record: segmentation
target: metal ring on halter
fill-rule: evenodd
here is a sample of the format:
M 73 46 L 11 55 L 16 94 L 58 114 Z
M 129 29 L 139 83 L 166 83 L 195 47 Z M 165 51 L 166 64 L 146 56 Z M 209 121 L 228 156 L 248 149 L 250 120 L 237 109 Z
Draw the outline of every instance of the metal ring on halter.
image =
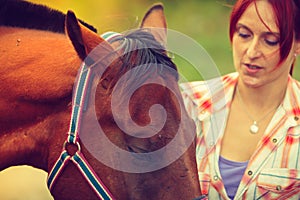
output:
M 77 150 L 75 151 L 73 151 L 75 152 L 71 154 L 73 155 L 77 152 L 81 152 L 81 147 L 79 143 L 80 142 L 72 143 L 71 143 L 67 141 L 65 141 L 63 145 L 63 148 L 67 151 L 68 155 L 71 155 L 68 150 L 67 147 L 67 145 L 76 146 L 77 146 Z

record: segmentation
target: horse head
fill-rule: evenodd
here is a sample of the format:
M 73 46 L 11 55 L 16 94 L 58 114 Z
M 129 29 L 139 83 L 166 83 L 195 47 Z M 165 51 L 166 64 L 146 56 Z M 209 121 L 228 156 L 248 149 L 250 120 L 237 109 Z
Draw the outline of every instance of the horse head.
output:
M 13 80 L 18 80 L 18 87 L 1 88 L 0 92 L 6 95 L 8 89 L 13 90 L 7 101 L 13 100 L 26 111 L 26 117 L 19 122 L 17 128 L 12 124 L 14 115 L 0 118 L 0 120 L 8 119 L 3 135 L 14 134 L 14 137 L 21 137 L 35 138 L 34 145 L 30 144 L 30 149 L 20 155 L 18 161 L 10 160 L 11 156 L 4 156 L 5 164 L 0 166 L 2 169 L 16 164 L 28 164 L 45 170 L 50 173 L 66 152 L 74 160 L 74 155 L 84 155 L 85 159 L 113 197 L 118 199 L 191 199 L 200 195 L 200 189 L 197 176 L 194 139 L 195 133 L 194 125 L 185 110 L 178 86 L 178 74 L 176 66 L 168 56 L 166 48 L 167 34 L 166 21 L 162 5 L 158 4 L 151 7 L 145 15 L 139 28 L 122 34 L 114 33 L 108 33 L 100 36 L 82 25 L 73 12 L 69 11 L 66 16 L 65 23 L 66 35 L 55 36 L 52 43 L 58 45 L 52 48 L 51 60 L 42 57 L 40 62 L 46 65 L 46 69 L 39 69 L 36 73 L 42 76 L 31 76 L 28 80 L 22 76 L 29 70 L 38 70 L 32 66 L 21 73 L 12 73 Z M 51 186 L 51 192 L 55 199 L 96 199 L 97 197 L 91 186 L 74 163 L 67 163 L 57 175 L 54 182 Z M 76 124 L 78 133 L 74 144 L 66 145 L 66 141 L 72 128 L 74 111 L 77 103 L 76 98 L 85 102 L 78 107 L 80 114 L 78 118 L 80 125 Z M 82 65 L 79 71 L 84 72 L 91 69 L 91 73 L 84 81 L 87 85 L 82 93 L 80 81 L 82 76 L 78 76 L 78 66 Z M 0 151 L 5 153 L 5 137 L 0 137 Z M 73 100 L 71 105 L 72 89 L 75 79 L 77 84 L 73 91 Z M 25 84 L 19 83 L 19 79 L 24 80 Z M 17 57 L 24 65 L 24 59 Z M 88 96 L 82 97 L 76 94 L 83 94 Z M 64 42 L 57 42 L 59 37 Z M 19 45 L 23 45 L 23 38 Z M 51 41 L 46 41 L 49 46 Z M 9 71 L 14 71 L 10 66 Z M 24 91 L 29 91 L 27 95 Z

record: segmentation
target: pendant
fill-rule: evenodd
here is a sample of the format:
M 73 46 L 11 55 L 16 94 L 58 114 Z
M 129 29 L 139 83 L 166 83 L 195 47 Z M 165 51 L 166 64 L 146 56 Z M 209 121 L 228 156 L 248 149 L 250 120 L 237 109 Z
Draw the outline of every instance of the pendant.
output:
M 254 121 L 252 125 L 250 127 L 250 131 L 252 134 L 256 134 L 258 132 L 259 128 L 256 121 Z

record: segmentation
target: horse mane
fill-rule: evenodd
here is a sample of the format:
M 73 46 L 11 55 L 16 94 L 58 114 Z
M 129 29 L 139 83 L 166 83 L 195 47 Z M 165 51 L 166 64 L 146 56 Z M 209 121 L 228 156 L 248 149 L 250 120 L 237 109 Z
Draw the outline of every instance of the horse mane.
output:
M 128 41 L 125 46 L 126 49 L 130 49 L 128 50 L 130 51 L 127 56 L 125 53 L 125 58 L 123 59 L 124 65 L 129 65 L 131 60 L 130 59 L 132 51 L 133 53 L 132 48 L 137 49 L 137 53 L 136 57 L 137 59 L 136 64 L 140 65 L 143 64 L 147 64 L 152 63 L 161 64 L 170 67 L 175 70 L 177 71 L 177 67 L 176 66 L 173 62 L 169 56 L 168 58 L 165 48 L 159 43 L 157 41 L 151 33 L 143 29 L 138 29 L 133 31 L 132 31 L 125 34 L 125 37 Z
M 43 5 L 36 4 L 22 0 L 0 0 L 0 26 L 8 26 L 25 28 L 43 30 L 60 33 L 65 33 L 65 20 L 66 14 Z M 97 30 L 92 26 L 81 20 L 79 20 L 82 24 L 91 30 L 97 33 Z
M 116 51 L 120 50 L 128 52 L 121 56 L 122 64 L 118 71 L 114 71 L 114 79 L 112 82 L 117 80 L 121 75 L 137 66 L 145 65 L 144 71 L 135 71 L 135 74 L 131 74 L 134 76 L 138 73 L 140 75 L 142 74 L 146 76 L 150 74 L 147 73 L 155 69 L 150 65 L 155 64 L 159 67 L 159 74 L 163 76 L 166 71 L 170 71 L 175 77 L 177 81 L 179 77 L 176 65 L 167 54 L 167 52 L 163 46 L 158 42 L 150 32 L 146 30 L 141 28 L 142 29 L 137 29 L 124 33 L 125 34 L 114 39 L 110 40 L 110 44 L 116 41 L 121 41 L 121 46 Z

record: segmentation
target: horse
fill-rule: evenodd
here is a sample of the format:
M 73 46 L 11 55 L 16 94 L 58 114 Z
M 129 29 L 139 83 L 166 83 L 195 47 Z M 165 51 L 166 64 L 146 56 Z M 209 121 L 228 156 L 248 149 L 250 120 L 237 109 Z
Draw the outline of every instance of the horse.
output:
M 195 141 L 186 141 L 195 136 L 195 127 L 184 108 L 178 86 L 178 74 L 176 66 L 168 56 L 166 49 L 167 28 L 163 5 L 157 3 L 148 9 L 138 29 L 122 34 L 110 34 L 98 35 L 93 27 L 77 18 L 73 12 L 69 11 L 65 14 L 47 7 L 23 1 L 1 0 L 0 18 L 0 65 L 0 170 L 19 165 L 28 165 L 46 171 L 48 175 L 48 186 L 54 199 L 62 200 L 71 199 L 189 199 L 198 198 L 201 194 L 198 180 L 195 156 Z M 14 21 L 8 13 L 12 13 L 16 7 L 22 15 L 18 17 L 14 16 Z M 104 141 L 117 149 L 118 153 L 112 153 L 108 145 L 103 145 Z M 93 76 L 89 77 L 84 72 L 94 68 Z M 171 148 L 164 148 L 173 144 L 175 139 L 178 145 Z M 128 47 L 140 44 L 139 48 L 132 49 Z M 177 159 L 166 162 L 171 156 Z M 85 93 L 91 93 L 91 97 L 85 97 Z M 89 79 L 93 81 L 82 87 Z M 99 136 L 99 126 L 103 135 Z M 121 156 L 124 151 L 127 156 Z

